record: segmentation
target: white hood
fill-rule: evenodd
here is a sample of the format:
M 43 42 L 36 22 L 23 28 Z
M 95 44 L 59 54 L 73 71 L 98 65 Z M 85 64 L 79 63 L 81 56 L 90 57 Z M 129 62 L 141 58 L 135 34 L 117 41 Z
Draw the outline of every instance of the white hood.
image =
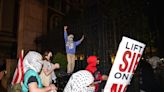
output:
M 33 51 L 29 51 L 25 57 L 24 60 L 24 69 L 25 73 L 28 69 L 32 69 L 37 72 L 41 72 L 40 71 L 42 67 L 43 62 L 42 61 L 42 55 L 40 53 Z
M 158 67 L 158 63 L 160 63 L 160 58 L 156 56 L 152 56 L 154 57 L 149 58 L 149 62 L 152 66 L 153 70 L 154 69 Z

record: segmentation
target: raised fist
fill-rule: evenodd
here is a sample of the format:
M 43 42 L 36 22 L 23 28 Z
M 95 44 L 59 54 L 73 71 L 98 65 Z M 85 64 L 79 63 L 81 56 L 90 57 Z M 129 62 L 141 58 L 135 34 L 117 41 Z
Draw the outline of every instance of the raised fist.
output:
M 59 69 L 60 67 L 61 66 L 57 63 L 55 64 L 53 64 L 53 68 L 55 69 Z

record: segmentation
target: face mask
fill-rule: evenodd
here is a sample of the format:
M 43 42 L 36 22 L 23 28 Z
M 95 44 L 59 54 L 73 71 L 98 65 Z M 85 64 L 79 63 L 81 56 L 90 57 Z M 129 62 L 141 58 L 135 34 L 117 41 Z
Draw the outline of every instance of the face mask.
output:
M 74 37 L 71 33 L 68 37 L 68 41 L 73 42 L 73 39 Z
M 68 40 L 69 42 L 73 42 L 73 38 L 68 38 Z
M 24 68 L 25 72 L 29 69 L 32 69 L 37 72 L 41 72 L 40 71 L 42 67 L 42 63 L 43 64 L 41 60 L 42 58 L 41 54 L 39 54 L 39 53 L 34 51 L 30 51 L 29 54 L 28 52 L 24 59 L 24 64 L 25 70 Z
M 26 64 L 28 69 L 31 69 L 37 72 L 38 73 L 39 73 L 42 67 L 42 64 L 38 62 L 33 63 L 31 64 L 28 62 L 24 63 Z

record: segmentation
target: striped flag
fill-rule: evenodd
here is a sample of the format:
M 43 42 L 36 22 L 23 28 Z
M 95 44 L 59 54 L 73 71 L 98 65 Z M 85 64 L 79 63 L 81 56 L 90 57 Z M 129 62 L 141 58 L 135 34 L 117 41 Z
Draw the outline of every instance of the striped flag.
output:
M 23 61 L 23 55 L 24 51 L 22 50 L 20 54 L 20 55 L 16 69 L 12 80 L 11 84 L 14 85 L 18 83 L 21 83 L 22 82 L 24 78 L 24 74 Z

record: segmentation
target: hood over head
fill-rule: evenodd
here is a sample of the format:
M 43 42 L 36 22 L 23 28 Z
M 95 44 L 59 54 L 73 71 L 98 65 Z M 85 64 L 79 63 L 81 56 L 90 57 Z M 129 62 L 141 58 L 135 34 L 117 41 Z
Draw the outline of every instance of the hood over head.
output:
M 97 70 L 96 63 L 97 65 L 97 56 L 89 56 L 87 59 L 88 67 L 87 65 L 86 70 L 90 71 L 92 74 Z
M 68 41 L 71 41 L 72 42 L 74 37 L 73 33 L 72 35 L 71 33 L 68 37 Z
M 25 73 L 28 69 L 32 69 L 37 72 L 41 72 L 40 71 L 42 67 L 43 62 L 42 61 L 42 55 L 40 53 L 33 51 L 29 51 L 26 56 L 25 55 L 23 62 L 24 60 L 24 67 Z

